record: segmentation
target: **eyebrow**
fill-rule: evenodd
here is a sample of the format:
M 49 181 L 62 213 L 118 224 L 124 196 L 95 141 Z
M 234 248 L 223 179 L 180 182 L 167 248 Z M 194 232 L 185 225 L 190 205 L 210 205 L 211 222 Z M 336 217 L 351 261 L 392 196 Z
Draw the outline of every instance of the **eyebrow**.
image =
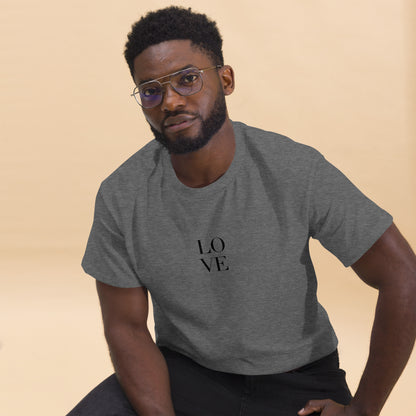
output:
M 153 78 L 142 80 L 138 83 L 138 86 L 151 81 L 155 81 L 169 76 L 169 75 L 174 74 L 180 71 L 190 68 L 196 68 L 196 66 L 192 64 L 188 64 L 183 67 L 178 69 L 175 71 L 165 75 L 157 78 Z

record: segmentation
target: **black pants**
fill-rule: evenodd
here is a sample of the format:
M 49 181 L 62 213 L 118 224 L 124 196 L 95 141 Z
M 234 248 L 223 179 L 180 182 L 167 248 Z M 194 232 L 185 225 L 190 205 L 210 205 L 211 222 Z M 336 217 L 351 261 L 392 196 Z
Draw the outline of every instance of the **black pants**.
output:
M 176 416 L 296 416 L 298 411 L 311 399 L 331 399 L 342 404 L 348 404 L 351 399 L 351 395 L 345 380 L 345 372 L 339 368 L 338 352 L 336 351 L 326 357 L 293 371 L 285 373 L 251 376 L 220 372 L 203 367 L 187 357 L 165 347 L 159 347 L 166 360 L 169 371 L 172 397 Z M 84 398 L 67 416 L 137 416 L 124 394 L 114 374 L 99 385 Z

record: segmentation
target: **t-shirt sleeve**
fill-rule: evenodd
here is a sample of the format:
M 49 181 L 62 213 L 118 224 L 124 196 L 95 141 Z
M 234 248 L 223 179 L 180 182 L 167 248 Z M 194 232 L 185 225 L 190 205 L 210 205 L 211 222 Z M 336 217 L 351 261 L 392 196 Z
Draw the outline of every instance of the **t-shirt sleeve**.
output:
M 392 223 L 393 219 L 391 215 L 381 208 L 368 198 L 353 184 L 349 181 L 347 177 L 325 159 L 322 155 L 318 154 L 315 164 L 315 168 L 311 178 L 309 214 L 310 226 L 310 235 L 314 238 L 319 240 L 321 244 L 333 254 L 347 267 L 359 259 L 378 239 Z
M 118 225 L 114 214 L 106 203 L 102 191 L 101 186 L 96 197 L 93 223 L 87 244 L 86 250 L 81 264 L 85 272 L 100 281 L 113 286 L 127 288 L 143 286 L 135 269 L 132 261 L 127 249 L 124 236 Z

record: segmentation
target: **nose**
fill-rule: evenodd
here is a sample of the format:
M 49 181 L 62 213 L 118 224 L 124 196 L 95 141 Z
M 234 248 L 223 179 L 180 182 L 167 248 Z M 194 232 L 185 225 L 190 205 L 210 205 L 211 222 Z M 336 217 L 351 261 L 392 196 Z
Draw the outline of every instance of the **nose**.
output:
M 181 95 L 175 91 L 170 83 L 166 83 L 162 100 L 161 107 L 161 111 L 174 111 L 185 106 L 186 101 L 186 97 Z

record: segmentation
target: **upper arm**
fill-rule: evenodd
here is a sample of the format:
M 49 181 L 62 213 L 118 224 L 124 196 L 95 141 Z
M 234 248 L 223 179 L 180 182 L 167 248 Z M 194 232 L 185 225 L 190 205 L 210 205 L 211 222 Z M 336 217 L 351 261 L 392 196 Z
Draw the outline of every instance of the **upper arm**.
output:
M 365 254 L 351 266 L 356 273 L 364 282 L 373 287 L 379 289 L 402 283 L 406 285 L 410 283 L 413 288 L 416 283 L 416 257 L 411 248 L 394 223 L 393 223 Z
M 97 280 L 96 285 L 101 307 L 104 326 L 106 335 L 113 330 L 125 326 L 129 326 L 141 330 L 147 330 L 148 304 L 148 296 L 146 287 L 124 288 L 114 287 Z

